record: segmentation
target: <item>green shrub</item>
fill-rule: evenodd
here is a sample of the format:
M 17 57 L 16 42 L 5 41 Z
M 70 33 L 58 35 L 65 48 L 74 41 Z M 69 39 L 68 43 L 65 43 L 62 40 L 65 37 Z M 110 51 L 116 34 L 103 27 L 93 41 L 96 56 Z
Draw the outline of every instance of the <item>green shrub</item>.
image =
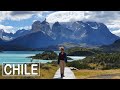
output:
M 100 53 L 102 54 L 97 54 L 93 56 L 87 56 L 85 59 L 76 61 L 68 62 L 67 66 L 74 67 L 80 69 L 100 69 L 104 70 L 109 69 L 115 69 L 120 68 L 120 53 Z
M 48 70 L 52 67 L 46 65 L 45 64 L 42 68 L 43 69 Z
M 78 69 L 90 69 L 90 67 L 86 64 L 80 61 L 71 61 L 73 62 L 69 62 L 68 61 L 67 66 L 72 67 L 74 67 Z

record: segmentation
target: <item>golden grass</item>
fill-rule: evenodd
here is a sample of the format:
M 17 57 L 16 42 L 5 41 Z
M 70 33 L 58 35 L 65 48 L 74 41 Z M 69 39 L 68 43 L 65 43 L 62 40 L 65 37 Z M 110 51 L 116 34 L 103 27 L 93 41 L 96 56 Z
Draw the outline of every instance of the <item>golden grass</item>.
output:
M 40 76 L 42 76 L 39 78 L 44 79 L 52 79 L 53 78 L 55 73 L 59 67 L 57 66 L 52 65 L 48 64 L 50 65 L 46 66 L 50 68 L 48 70 L 44 69 L 42 69 L 40 70 L 41 74 Z
M 73 70 L 74 73 L 77 79 L 87 79 L 91 77 L 93 77 L 93 79 L 96 79 L 94 77 L 100 75 L 114 74 L 120 74 L 120 69 L 113 69 L 109 70 Z M 117 78 L 118 79 L 119 78 L 120 80 L 120 76 L 116 76 L 118 77 L 113 77 L 113 79 Z
M 55 73 L 59 67 L 55 65 L 51 64 L 45 64 L 44 66 L 40 68 L 40 76 L 2 76 L 2 66 L 0 66 L 0 79 L 52 79 Z
M 113 79 L 120 79 L 120 76 L 115 76 L 113 77 L 111 78 Z

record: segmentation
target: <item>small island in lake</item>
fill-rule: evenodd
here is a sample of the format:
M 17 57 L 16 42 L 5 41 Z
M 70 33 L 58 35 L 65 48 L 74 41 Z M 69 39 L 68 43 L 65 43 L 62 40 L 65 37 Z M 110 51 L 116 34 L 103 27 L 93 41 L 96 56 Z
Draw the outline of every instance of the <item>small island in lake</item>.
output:
M 36 56 L 31 56 L 27 58 L 30 58 L 35 59 L 48 60 L 58 60 L 58 56 L 57 53 L 54 52 L 54 51 L 48 50 L 50 51 L 44 51 L 41 55 L 40 53 L 35 55 Z M 73 60 L 71 58 L 67 57 L 68 60 Z

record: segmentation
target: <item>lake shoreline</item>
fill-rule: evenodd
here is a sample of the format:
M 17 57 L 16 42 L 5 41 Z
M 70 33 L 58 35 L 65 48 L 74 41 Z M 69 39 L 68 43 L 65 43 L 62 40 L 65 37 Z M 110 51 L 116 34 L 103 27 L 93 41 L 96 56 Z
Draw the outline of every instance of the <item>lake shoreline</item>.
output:
M 36 54 L 44 52 L 42 51 L 2 51 L 4 52 L 0 53 L 0 64 L 2 64 L 4 62 L 31 62 L 31 59 L 32 61 L 32 62 L 36 62 L 45 63 L 54 61 L 58 61 L 56 60 L 39 60 L 33 59 L 33 60 L 31 58 L 27 58 L 25 57 L 34 56 Z M 60 51 L 54 51 L 58 54 L 59 54 Z M 74 61 L 72 60 L 67 60 L 70 61 Z M 72 56 L 70 57 L 74 57 L 76 56 Z M 69 56 L 68 55 L 68 57 L 69 57 Z M 78 59 L 78 56 L 77 57 Z M 81 57 L 81 56 L 80 55 L 80 57 Z

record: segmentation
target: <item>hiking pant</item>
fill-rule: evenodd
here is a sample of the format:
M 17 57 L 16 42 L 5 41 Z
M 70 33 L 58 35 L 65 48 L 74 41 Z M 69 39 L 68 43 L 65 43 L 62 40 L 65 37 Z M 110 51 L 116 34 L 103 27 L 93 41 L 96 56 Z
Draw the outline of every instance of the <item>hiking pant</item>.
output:
M 64 75 L 65 62 L 64 60 L 60 60 L 60 73 Z

